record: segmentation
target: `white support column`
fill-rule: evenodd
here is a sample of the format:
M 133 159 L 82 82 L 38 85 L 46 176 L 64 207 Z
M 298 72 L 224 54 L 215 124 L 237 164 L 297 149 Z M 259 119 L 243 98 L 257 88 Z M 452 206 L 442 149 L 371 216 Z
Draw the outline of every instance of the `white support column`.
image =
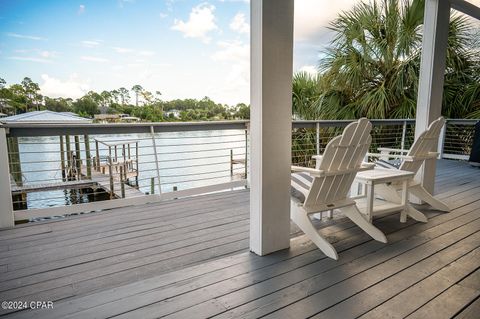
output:
M 450 11 L 450 5 L 449 1 L 443 0 L 425 0 L 425 8 L 423 38 L 417 106 L 416 115 L 415 138 L 428 128 L 429 124 L 441 115 L 443 91 L 447 45 L 448 39 Z M 433 193 L 436 167 L 435 163 L 435 159 L 426 162 L 419 172 L 417 176 L 427 190 Z
M 251 140 L 250 238 L 250 250 L 259 255 L 265 255 L 278 250 L 288 248 L 290 241 L 290 176 L 291 154 L 291 127 L 293 48 L 293 32 L 294 0 L 251 0 Z
M 6 129 L 0 127 L 0 228 L 9 228 L 14 226 L 14 218 L 13 213 L 12 198 L 10 186 L 10 176 L 9 167 L 8 152 L 6 136 Z

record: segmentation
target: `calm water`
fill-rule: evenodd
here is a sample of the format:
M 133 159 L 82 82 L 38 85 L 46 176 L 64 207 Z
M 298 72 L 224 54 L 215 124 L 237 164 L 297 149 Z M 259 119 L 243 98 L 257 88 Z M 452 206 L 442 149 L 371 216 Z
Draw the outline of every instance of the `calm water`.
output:
M 218 130 L 213 131 L 178 132 L 172 133 L 157 133 L 155 137 L 159 167 L 162 192 L 171 192 L 175 185 L 179 190 L 222 183 L 231 181 L 230 172 L 230 149 L 232 149 L 236 158 L 244 157 L 245 149 L 244 130 Z M 20 158 L 24 183 L 29 184 L 57 182 L 63 181 L 60 166 L 60 148 L 59 137 L 28 137 L 19 139 Z M 107 141 L 130 140 L 139 140 L 139 189 L 144 193 L 150 192 L 152 176 L 158 182 L 154 151 L 151 134 L 123 134 L 117 135 L 90 136 L 91 156 L 95 156 L 95 143 L 93 138 Z M 29 193 L 27 197 L 28 208 L 41 208 L 87 202 L 95 200 L 104 200 L 105 197 L 87 190 L 57 190 L 41 192 Z M 81 157 L 85 165 L 85 145 L 81 136 Z M 100 146 L 100 157 L 108 155 L 106 147 Z M 235 173 L 242 173 L 244 168 L 239 165 L 235 167 Z M 71 150 L 75 149 L 73 135 L 71 141 Z M 158 183 L 154 192 L 158 193 Z M 133 144 L 132 155 L 135 153 Z

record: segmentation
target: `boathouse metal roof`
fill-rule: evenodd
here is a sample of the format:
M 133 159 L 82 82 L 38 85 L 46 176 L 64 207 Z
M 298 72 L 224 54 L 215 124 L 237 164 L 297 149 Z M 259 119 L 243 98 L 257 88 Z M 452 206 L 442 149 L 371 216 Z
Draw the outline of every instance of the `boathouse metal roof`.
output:
M 46 110 L 41 111 L 36 111 L 19 114 L 3 118 L 0 119 L 1 123 L 57 123 L 90 123 L 93 121 L 90 119 L 81 117 L 77 115 L 70 112 L 57 112 Z

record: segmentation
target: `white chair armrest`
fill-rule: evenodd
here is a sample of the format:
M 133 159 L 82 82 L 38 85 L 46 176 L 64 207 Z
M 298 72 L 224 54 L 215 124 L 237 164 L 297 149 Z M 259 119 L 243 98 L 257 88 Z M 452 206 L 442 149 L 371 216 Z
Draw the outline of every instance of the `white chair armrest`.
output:
M 362 162 L 362 164 L 360 168 L 361 171 L 369 170 L 374 169 L 375 165 L 375 163 Z
M 398 149 L 382 147 L 379 147 L 377 150 L 381 152 L 386 152 L 403 153 L 408 153 L 409 151 L 410 150 Z
M 315 168 L 318 169 L 320 168 L 320 165 L 322 161 L 323 157 L 323 155 L 313 155 L 312 158 L 315 159 L 316 163 L 315 161 Z
M 361 171 L 369 170 L 374 168 L 375 164 L 373 163 L 362 163 L 361 167 L 359 168 L 335 171 L 326 172 L 323 170 L 319 170 L 311 168 L 296 166 L 291 166 L 291 171 L 294 172 L 305 172 L 310 174 L 310 176 L 315 177 L 322 177 L 338 175 L 351 173 L 355 173 Z
M 306 167 L 295 166 L 291 166 L 291 171 L 294 172 L 304 172 L 308 173 L 312 176 L 315 177 L 319 177 L 324 175 L 324 171 Z
M 402 159 L 406 161 L 414 161 L 414 158 L 411 156 L 396 154 L 390 154 L 372 153 L 367 153 L 367 156 L 372 157 L 376 157 L 380 158 L 381 157 L 385 158 L 386 157 L 391 158 L 395 158 Z M 416 157 L 415 159 L 417 159 Z

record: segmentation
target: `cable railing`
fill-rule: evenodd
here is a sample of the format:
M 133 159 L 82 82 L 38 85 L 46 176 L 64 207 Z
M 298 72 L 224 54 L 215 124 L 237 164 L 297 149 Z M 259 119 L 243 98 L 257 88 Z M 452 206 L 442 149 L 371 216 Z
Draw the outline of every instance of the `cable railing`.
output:
M 51 216 L 62 216 L 201 194 L 248 187 L 250 160 L 250 139 L 247 120 L 223 122 L 111 124 L 6 124 L 1 129 L 8 130 L 6 136 L 9 163 L 0 167 L 8 167 L 8 173 L 15 220 L 31 220 Z M 293 121 L 292 126 L 292 164 L 314 167 L 313 155 L 321 154 L 329 141 L 340 133 L 350 121 Z M 378 147 L 409 149 L 414 140 L 415 120 L 373 120 L 371 152 L 375 152 Z M 448 120 L 439 140 L 439 148 L 442 158 L 461 160 L 468 159 L 476 120 Z

